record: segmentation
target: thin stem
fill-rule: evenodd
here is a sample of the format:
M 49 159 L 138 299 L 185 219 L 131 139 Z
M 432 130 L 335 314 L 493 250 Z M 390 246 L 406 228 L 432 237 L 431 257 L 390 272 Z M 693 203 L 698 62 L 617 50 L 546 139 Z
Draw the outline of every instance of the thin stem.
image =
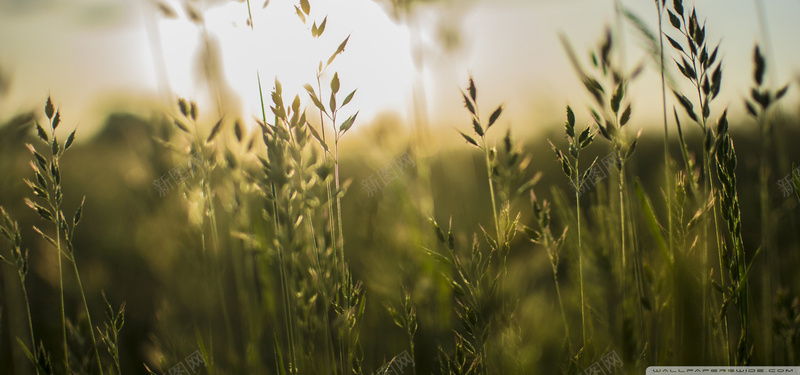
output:
M 620 217 L 621 233 L 620 231 L 621 239 L 622 269 L 622 279 L 623 293 L 625 288 L 626 273 L 627 267 L 627 256 L 626 252 L 625 220 L 624 197 L 624 183 L 625 181 L 624 166 L 621 162 L 618 175 L 619 179 L 619 203 Z
M 740 342 L 737 348 L 737 365 L 747 365 L 749 361 L 745 358 L 740 357 L 742 354 L 747 356 L 747 339 L 749 332 L 749 328 L 748 317 L 749 313 L 748 308 L 748 282 L 745 278 L 746 270 L 746 263 L 743 241 L 739 232 L 734 240 L 738 266 L 738 285 L 745 284 L 740 287 L 738 298 L 738 305 L 741 318 L 741 329 Z M 744 346 L 745 353 L 738 352 L 739 346 Z
M 344 298 L 344 306 L 350 308 L 352 303 L 350 296 L 352 282 L 350 274 L 344 259 L 343 238 L 341 208 L 341 195 L 339 194 L 338 151 L 338 138 L 335 144 L 335 180 L 337 193 L 336 196 L 337 215 L 340 244 L 340 254 L 342 265 L 342 295 Z M 351 338 L 352 333 L 349 326 L 341 328 L 340 344 L 342 348 L 346 348 L 346 355 L 347 359 L 345 363 L 342 363 L 342 373 L 347 374 L 352 373 L 352 365 L 354 356 L 353 345 Z M 343 361 L 345 352 L 340 355 Z M 344 312 L 345 316 L 351 312 Z
M 416 362 L 416 358 L 414 352 L 414 347 L 413 334 L 410 338 L 410 348 L 412 360 L 412 374 L 417 375 Z
M 722 316 L 722 323 L 723 327 L 722 334 L 725 345 L 725 354 L 726 365 L 730 365 L 731 361 L 731 357 L 729 335 L 729 331 L 727 321 L 727 314 Z M 720 283 L 723 286 L 725 286 L 725 282 L 723 270 L 724 270 L 723 258 L 720 252 L 719 255 Z
M 344 243 L 342 211 L 340 188 L 339 159 L 338 146 L 341 136 L 339 132 L 336 128 L 336 121 L 337 111 L 332 109 L 331 123 L 335 137 L 334 138 L 334 177 L 336 192 L 336 208 L 339 236 L 339 255 L 341 264 L 342 286 L 343 291 L 342 295 L 344 298 L 345 306 L 351 308 L 351 285 L 352 281 L 346 264 L 344 252 Z M 342 337 L 346 342 L 343 348 L 346 348 L 347 362 L 342 364 L 343 368 L 341 373 L 346 374 L 352 373 L 352 364 L 354 356 L 350 327 L 344 327 L 342 330 Z
M 254 22 L 253 20 L 251 7 L 250 0 L 246 0 L 248 12 L 248 14 L 250 25 L 251 30 L 255 29 L 254 28 Z
M 339 159 L 338 148 L 339 138 L 338 132 L 334 144 L 334 173 L 336 193 L 336 209 L 339 237 L 339 254 L 342 270 L 342 276 L 343 280 L 342 287 L 346 288 L 346 290 L 349 290 L 348 281 L 346 275 L 346 264 L 344 254 L 344 247 L 343 224 L 341 209 L 341 203 L 339 167 Z M 345 299 L 347 307 L 350 305 L 350 292 L 344 294 Z M 335 130 L 335 113 L 333 118 L 334 132 Z
M 560 288 L 558 280 L 557 268 L 554 264 L 553 268 L 554 272 L 554 281 L 556 289 L 557 297 L 562 318 L 565 329 L 565 338 L 567 342 L 568 346 L 569 353 L 572 354 L 572 347 L 570 338 L 568 321 L 567 320 Z
M 339 141 L 338 136 L 334 145 L 334 171 L 336 194 L 336 209 L 340 244 L 339 247 L 340 254 L 340 258 L 342 262 L 343 268 L 345 264 L 344 251 L 344 240 L 342 223 L 341 204 L 341 194 L 339 194 L 340 188 L 339 161 L 338 145 Z
M 769 190 L 768 190 L 770 171 L 768 150 L 771 150 L 771 127 L 767 119 L 766 113 L 762 113 L 759 120 L 761 131 L 761 152 L 759 173 L 760 191 L 761 225 L 761 247 L 764 254 L 764 267 L 762 289 L 762 307 L 764 319 L 767 324 L 764 330 L 764 346 L 767 360 L 767 364 L 772 364 L 773 358 L 772 342 L 773 338 L 771 326 L 772 318 L 772 282 L 770 256 L 772 245 L 771 237 L 772 235 L 770 230 L 772 223 L 769 204 Z
M 61 238 L 60 225 L 61 221 L 58 212 L 60 212 L 60 206 L 50 195 L 49 204 L 54 215 L 56 234 L 56 248 L 58 255 L 59 283 L 62 326 L 62 331 L 65 359 L 65 364 L 67 373 L 72 373 L 69 362 L 69 352 L 66 331 L 66 318 L 65 309 L 64 288 L 64 284 L 62 260 Z M 56 156 L 53 156 L 54 160 L 50 162 L 55 162 Z
M 485 136 L 481 136 L 487 170 L 487 175 L 490 192 L 491 201 L 492 205 L 492 211 L 494 219 L 497 239 L 499 248 L 500 247 L 504 246 L 504 239 L 502 238 L 503 234 L 501 231 L 499 217 L 497 212 L 496 201 L 492 179 L 492 171 L 490 158 L 489 154 L 489 150 L 486 144 Z
M 279 269 L 283 300 L 284 315 L 287 322 L 287 329 L 291 362 L 289 372 L 293 374 L 297 372 L 297 366 L 295 350 L 294 336 L 293 317 L 290 312 L 289 288 L 286 273 L 286 266 L 283 252 L 284 250 L 282 245 L 278 244 Z M 270 183 L 273 196 L 274 227 L 276 236 L 280 235 L 279 217 L 278 219 L 277 197 L 274 183 Z
M 36 357 L 38 353 L 36 350 L 36 343 L 33 328 L 31 314 L 29 299 L 27 289 L 25 285 L 23 273 L 19 272 L 19 276 L 20 280 L 26 307 L 27 315 L 28 322 L 31 340 L 31 349 Z M 37 375 L 39 374 L 39 370 L 38 366 L 35 366 L 36 371 Z
M 337 250 L 338 244 L 336 236 L 336 223 L 333 215 L 334 211 L 334 203 L 330 180 L 326 180 L 326 188 L 328 200 L 329 224 L 331 228 L 330 233 L 331 239 L 331 243 L 338 255 L 339 253 Z M 322 134 L 322 141 L 327 146 L 324 117 L 323 116 L 323 112 L 320 108 L 319 112 L 320 120 L 320 127 Z M 321 84 L 321 76 L 322 72 L 317 72 L 316 79 L 317 77 L 317 89 L 320 94 L 322 93 Z M 338 270 L 343 269 L 343 258 L 337 258 L 337 262 L 336 266 Z M 329 161 L 329 151 L 324 151 L 326 166 Z M 333 129 L 335 135 L 336 130 L 334 122 Z
M 91 316 L 85 294 L 80 275 L 77 266 L 76 261 L 73 254 L 71 258 L 71 262 L 73 266 L 81 295 L 87 317 L 90 332 L 94 348 L 94 350 L 100 372 L 101 375 L 103 374 L 103 368 L 102 364 L 97 347 L 97 343 L 95 337 L 94 330 L 94 326 L 91 319 Z
M 644 339 L 644 346 L 649 347 L 649 337 L 647 329 L 647 323 L 644 311 L 644 306 L 641 302 L 645 300 L 644 285 L 641 249 L 637 248 L 638 240 L 638 234 L 635 222 L 632 222 L 628 230 L 633 253 L 634 278 L 636 282 L 639 303 L 636 303 L 640 321 L 642 334 L 642 338 Z M 629 211 L 628 215 L 633 218 L 633 212 Z M 626 207 L 630 210 L 632 210 L 630 204 Z
M 323 328 L 325 331 L 326 346 L 325 347 L 325 354 L 326 360 L 331 360 L 334 365 L 335 361 L 333 342 L 328 314 L 330 306 L 326 287 L 321 277 L 319 279 L 318 290 L 323 298 L 324 310 L 325 312 L 322 317 L 323 319 Z M 310 231 L 315 254 L 315 258 L 317 270 L 317 274 L 320 276 L 324 275 L 324 271 L 322 268 L 322 262 L 320 256 L 320 251 L 316 239 L 315 229 L 311 220 L 308 220 L 308 227 Z M 309 218 L 312 217 L 312 213 L 310 209 L 306 209 L 306 213 Z M 337 367 L 329 365 L 333 370 L 335 375 L 337 374 Z
M 706 350 L 706 335 L 711 326 L 708 321 L 708 312 L 710 308 L 708 305 L 708 279 L 705 272 L 708 268 L 708 238 L 709 221 L 706 217 L 703 220 L 703 236 L 702 267 L 701 283 L 702 293 L 702 312 L 703 318 L 707 326 L 703 331 L 701 338 L 703 344 L 704 355 Z M 712 190 L 710 178 L 711 178 L 711 171 L 710 167 L 711 159 L 709 153 L 705 147 L 705 142 L 703 142 L 703 159 L 705 179 L 704 184 L 704 194 L 707 200 L 708 195 Z M 703 125 L 704 135 L 703 139 L 705 139 L 706 130 L 706 120 L 703 116 Z M 714 236 L 718 233 L 715 229 Z
M 716 245 L 718 254 L 722 255 L 722 244 L 717 235 L 720 231 L 719 220 L 716 208 L 716 199 L 712 199 L 711 204 L 711 210 L 713 214 L 714 224 L 714 241 Z M 714 186 L 711 183 L 711 166 L 710 153 L 708 157 L 707 176 L 708 191 L 713 194 L 715 190 Z M 707 300 L 707 296 L 710 289 L 708 279 L 708 275 L 704 275 L 702 279 L 704 283 L 704 293 L 706 297 L 704 300 L 704 306 Z M 707 251 L 704 251 L 703 270 L 708 269 L 708 255 Z M 727 331 L 727 322 L 725 325 Z M 710 321 L 708 326 L 711 327 Z
M 673 233 L 673 216 L 671 213 L 672 185 L 669 150 L 669 138 L 667 112 L 666 99 L 666 86 L 665 77 L 664 54 L 663 31 L 663 24 L 661 8 L 661 2 L 665 0 L 659 0 L 656 5 L 656 9 L 658 14 L 659 42 L 660 73 L 661 83 L 662 111 L 664 130 L 664 168 L 667 200 L 668 232 L 668 246 L 669 252 L 674 260 Z
M 580 290 L 581 300 L 581 314 L 582 336 L 582 347 L 586 348 L 586 327 L 585 306 L 585 302 L 583 262 L 583 253 L 581 233 L 581 224 L 580 195 L 581 185 L 580 187 L 579 164 L 579 160 L 576 156 L 575 161 L 575 176 L 573 183 L 575 190 L 576 211 L 577 225 L 578 250 Z

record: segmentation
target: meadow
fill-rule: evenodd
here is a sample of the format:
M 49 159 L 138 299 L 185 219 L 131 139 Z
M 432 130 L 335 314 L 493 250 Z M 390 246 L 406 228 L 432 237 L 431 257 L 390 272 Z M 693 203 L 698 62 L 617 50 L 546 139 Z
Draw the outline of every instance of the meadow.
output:
M 518 139 L 502 121 L 506 107 L 480 90 L 484 82 L 470 78 L 461 88 L 463 122 L 457 129 L 404 126 L 388 120 L 362 123 L 352 101 L 360 92 L 335 70 L 350 38 L 339 39 L 298 97 L 286 95 L 280 81 L 258 80 L 262 111 L 252 118 L 212 117 L 191 98 L 175 98 L 166 112 L 147 117 L 111 112 L 100 132 L 85 140 L 55 96 L 43 98 L 36 112 L 22 112 L 0 130 L 0 374 L 643 374 L 649 365 L 800 365 L 800 167 L 800 151 L 790 143 L 800 136 L 799 119 L 786 109 L 798 105 L 785 99 L 794 85 L 767 80 L 773 62 L 763 45 L 755 45 L 749 61 L 726 62 L 725 45 L 707 36 L 705 17 L 686 1 L 655 2 L 652 15 L 635 15 L 619 10 L 620 20 L 640 34 L 651 54 L 646 64 L 623 67 L 616 29 L 600 30 L 597 46 L 564 45 L 591 105 L 559 108 L 564 118 L 541 137 Z M 648 68 L 661 77 L 663 125 L 641 124 L 631 119 L 639 104 L 629 89 Z M 747 64 L 753 89 L 742 93 L 737 117 L 715 100 L 726 88 L 726 65 Z M 325 38 L 325 15 L 315 14 L 314 0 L 297 2 L 297 22 L 305 23 L 315 38 Z M 650 30 L 638 17 L 658 15 L 659 29 Z

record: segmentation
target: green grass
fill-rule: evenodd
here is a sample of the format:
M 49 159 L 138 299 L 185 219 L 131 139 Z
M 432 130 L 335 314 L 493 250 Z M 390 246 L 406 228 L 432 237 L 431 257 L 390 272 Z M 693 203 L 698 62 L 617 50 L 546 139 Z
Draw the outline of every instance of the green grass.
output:
M 287 98 L 279 79 L 268 89 L 255 74 L 263 106 L 259 119 L 210 118 L 193 101 L 182 99 L 164 116 L 151 120 L 117 115 L 96 138 L 74 146 L 75 131 L 62 135 L 61 116 L 48 97 L 44 110 L 0 128 L 0 171 L 16 181 L 3 187 L 0 232 L 6 240 L 0 249 L 0 366 L 10 373 L 65 374 L 167 373 L 199 351 L 209 374 L 370 374 L 407 351 L 413 363 L 404 374 L 580 374 L 613 351 L 622 360 L 618 373 L 641 374 L 650 365 L 796 365 L 800 349 L 799 265 L 800 241 L 794 230 L 799 219 L 800 177 L 793 173 L 797 196 L 780 199 L 773 184 L 799 152 L 774 152 L 773 140 L 798 136 L 795 119 L 773 117 L 787 88 L 771 89 L 763 82 L 768 63 L 757 46 L 753 56 L 754 85 L 743 106 L 751 118 L 734 119 L 713 101 L 721 90 L 724 46 L 709 41 L 702 17 L 679 0 L 655 7 L 672 28 L 659 31 L 659 39 L 617 2 L 618 23 L 583 60 L 572 58 L 591 103 L 588 109 L 567 106 L 566 121 L 541 138 L 515 142 L 495 98 L 484 97 L 471 77 L 461 93 L 464 103 L 463 126 L 430 134 L 447 145 L 438 153 L 415 152 L 412 156 L 426 171 L 404 168 L 373 195 L 361 190 L 364 177 L 377 175 L 374 165 L 393 165 L 390 156 L 419 149 L 418 134 L 380 141 L 381 130 L 360 122 L 351 103 L 358 90 L 336 71 L 349 36 L 321 60 L 313 83 L 303 87 L 311 103 L 304 109 L 300 97 Z M 622 20 L 645 36 L 665 93 L 663 138 L 636 120 L 637 97 L 629 95 L 646 63 L 627 70 L 619 57 Z M 324 18 L 303 0 L 296 10 L 315 38 L 326 38 Z M 166 192 L 155 190 L 152 180 L 186 174 Z M 493 103 L 488 116 L 480 111 L 483 103 Z M 92 320 L 104 311 L 106 322 Z M 50 128 L 37 124 L 46 117 Z

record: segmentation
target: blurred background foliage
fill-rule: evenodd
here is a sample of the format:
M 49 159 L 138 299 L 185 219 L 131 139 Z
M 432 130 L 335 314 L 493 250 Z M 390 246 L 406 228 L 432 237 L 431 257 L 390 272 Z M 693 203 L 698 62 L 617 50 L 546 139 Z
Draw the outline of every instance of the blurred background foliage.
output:
M 145 119 L 122 113 L 110 115 L 106 124 L 96 136 L 76 146 L 63 163 L 65 207 L 78 207 L 77 195 L 87 195 L 83 226 L 77 231 L 75 245 L 92 311 L 102 311 L 101 290 L 115 303 L 126 302 L 126 322 L 120 340 L 122 367 L 132 373 L 143 373 L 143 362 L 156 369 L 160 360 L 164 371 L 197 349 L 193 323 L 203 306 L 220 304 L 219 297 L 203 292 L 204 278 L 198 271 L 200 246 L 183 192 L 175 189 L 161 199 L 152 182 L 184 159 L 166 151 L 153 138 L 173 129 L 162 120 Z M 433 244 L 428 221 L 418 211 L 419 200 L 414 191 L 416 172 L 410 167 L 372 196 L 359 185 L 387 163 L 408 150 L 408 136 L 389 121 L 371 126 L 343 145 L 342 176 L 354 182 L 343 200 L 343 217 L 348 256 L 356 278 L 365 281 L 368 314 L 360 331 L 366 367 L 375 369 L 406 347 L 403 335 L 382 308 L 382 301 L 397 301 L 400 283 L 412 289 L 420 320 L 416 343 L 418 371 L 424 374 L 437 368 L 437 346 L 446 341 L 455 326 L 448 289 L 437 276 L 437 267 L 422 249 Z M 510 253 L 508 282 L 523 311 L 528 356 L 541 372 L 557 373 L 563 336 L 546 252 L 519 236 Z M 444 224 L 452 218 L 457 244 L 468 245 L 472 234 L 491 221 L 491 207 L 486 198 L 488 191 L 481 172 L 482 156 L 469 148 L 448 130 L 431 136 L 450 145 L 430 158 L 432 195 L 437 208 L 434 217 Z M 52 249 L 36 237 L 29 224 L 22 226 L 22 233 L 32 261 L 29 282 L 34 326 L 43 342 L 58 343 L 57 279 Z M 30 114 L 2 126 L 0 157 L 2 172 L 2 203 L 22 223 L 37 223 L 36 213 L 23 206 L 27 188 L 19 177 L 28 175 L 29 152 L 23 145 L 34 137 Z M 733 125 L 738 152 L 743 161 L 739 169 L 744 235 L 747 248 L 756 248 L 760 242 L 756 183 L 758 163 L 745 155 L 757 155 L 757 138 L 746 124 Z M 796 269 L 800 252 L 798 200 L 794 197 L 783 198 L 773 183 L 776 208 L 781 214 L 775 228 L 781 286 L 796 296 L 798 284 Z M 3 268 L 3 338 L 0 347 L 4 373 L 20 373 L 26 362 L 13 347 L 13 336 L 24 336 L 17 281 L 9 269 Z M 531 170 L 542 172 L 538 195 L 552 200 L 551 190 L 570 192 L 545 139 L 525 141 L 520 147 L 531 156 Z M 661 139 L 643 137 L 632 174 L 637 176 L 649 191 L 659 191 L 660 178 Z M 67 310 L 80 317 L 81 305 L 76 289 L 67 288 Z M 569 271 L 561 277 L 567 295 L 575 296 L 576 276 Z M 775 126 L 785 128 L 787 140 L 799 136 L 795 118 Z M 522 224 L 531 222 L 529 204 L 516 205 L 523 213 Z M 799 150 L 790 147 L 785 154 L 789 160 L 800 160 Z M 274 316 L 264 318 L 268 329 L 280 329 Z M 642 250 L 653 253 L 651 241 L 642 240 Z M 599 269 L 588 278 L 588 283 L 599 283 Z M 589 217 L 588 228 L 603 226 Z M 604 157 L 608 150 L 596 150 L 593 156 Z M 573 268 L 568 259 L 561 263 L 567 271 Z M 581 320 L 578 312 L 570 311 L 569 318 Z M 555 217 L 555 228 L 562 228 L 563 222 Z M 644 219 L 637 214 L 638 225 L 644 227 Z M 562 137 L 554 130 L 549 139 Z M 592 208 L 591 198 L 584 203 Z

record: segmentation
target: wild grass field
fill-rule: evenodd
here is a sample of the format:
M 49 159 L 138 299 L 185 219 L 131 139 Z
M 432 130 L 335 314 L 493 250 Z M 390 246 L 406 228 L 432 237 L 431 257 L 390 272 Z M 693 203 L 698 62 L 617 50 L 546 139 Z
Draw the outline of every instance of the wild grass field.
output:
M 618 8 L 619 20 L 640 34 L 651 52 L 646 63 L 631 67 L 620 61 L 617 29 L 598 30 L 599 44 L 590 47 L 563 43 L 590 100 L 589 108 L 570 105 L 544 135 L 520 140 L 502 121 L 506 109 L 499 100 L 483 94 L 481 81 L 471 78 L 460 88 L 464 106 L 458 129 L 406 126 L 387 120 L 363 124 L 351 100 L 360 94 L 337 70 L 337 59 L 347 52 L 348 37 L 338 40 L 298 97 L 286 95 L 281 83 L 253 75 L 261 94 L 261 112 L 254 117 L 217 116 L 190 98 L 175 98 L 167 111 L 148 117 L 111 112 L 101 130 L 88 140 L 56 96 L 43 98 L 37 111 L 20 113 L 0 129 L 0 374 L 642 374 L 652 365 L 800 366 L 800 163 L 798 119 L 785 95 L 796 87 L 766 79 L 774 64 L 762 43 L 754 47 L 749 61 L 726 61 L 725 44 L 708 36 L 705 19 L 688 0 L 656 1 L 651 14 L 634 15 Z M 630 92 L 642 71 L 650 69 L 660 77 L 662 125 L 644 124 L 631 120 L 641 102 Z M 753 84 L 738 103 L 714 101 L 726 88 L 726 66 L 746 63 Z M 315 14 L 314 0 L 299 0 L 296 14 L 316 38 L 326 38 L 324 15 Z M 642 18 L 658 16 L 658 29 L 650 30 Z

